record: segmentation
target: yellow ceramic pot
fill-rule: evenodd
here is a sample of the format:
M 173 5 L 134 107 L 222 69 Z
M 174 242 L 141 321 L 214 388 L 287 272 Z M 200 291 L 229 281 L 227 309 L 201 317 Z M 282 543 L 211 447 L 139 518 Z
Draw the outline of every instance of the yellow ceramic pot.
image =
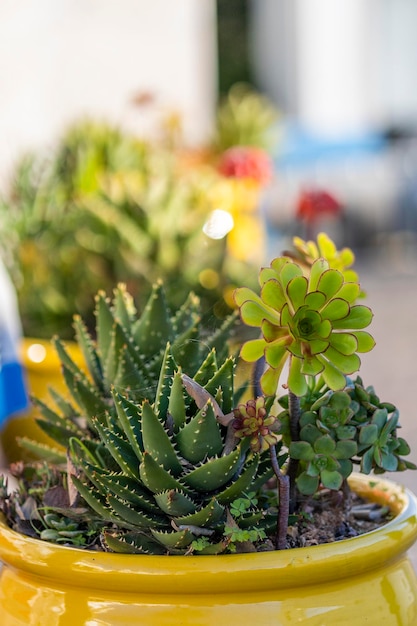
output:
M 25 372 L 29 394 L 43 400 L 51 401 L 47 388 L 51 387 L 58 391 L 65 392 L 66 388 L 61 372 L 61 367 L 59 359 L 50 341 L 38 339 L 23 338 L 21 345 L 20 356 Z M 8 463 L 22 459 L 27 460 L 30 455 L 20 447 L 17 442 L 17 437 L 26 436 L 37 441 L 53 443 L 36 423 L 35 418 L 37 413 L 35 409 L 29 409 L 28 411 L 10 418 L 1 432 L 1 441 L 5 458 Z M 81 367 L 84 362 L 81 351 L 76 342 L 66 342 L 67 349 L 74 361 Z
M 417 538 L 417 499 L 408 491 L 388 481 L 378 481 L 375 487 L 364 476 L 354 475 L 350 481 L 354 490 L 376 501 L 388 503 L 397 516 L 382 528 L 361 536 L 326 545 L 276 552 L 215 556 L 141 556 L 91 552 L 57 546 L 21 536 L 4 526 L 0 526 L 0 557 L 4 562 L 0 582 L 0 625 L 5 626 L 205 626 L 287 626 L 291 625 L 324 626 L 413 626 L 417 623 L 417 578 L 405 553 Z

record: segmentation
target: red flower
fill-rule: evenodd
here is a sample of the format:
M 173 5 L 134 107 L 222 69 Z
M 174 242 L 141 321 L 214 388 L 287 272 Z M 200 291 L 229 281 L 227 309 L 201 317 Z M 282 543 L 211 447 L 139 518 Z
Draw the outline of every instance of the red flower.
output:
M 271 160 L 266 152 L 258 148 L 247 146 L 236 146 L 226 150 L 222 155 L 218 167 L 219 172 L 224 176 L 230 178 L 250 178 L 262 184 L 266 184 L 271 179 L 273 170 Z
M 341 213 L 341 205 L 334 197 L 327 192 L 322 190 L 306 190 L 300 194 L 296 211 L 296 218 L 312 224 L 319 218 L 325 216 L 339 216 Z

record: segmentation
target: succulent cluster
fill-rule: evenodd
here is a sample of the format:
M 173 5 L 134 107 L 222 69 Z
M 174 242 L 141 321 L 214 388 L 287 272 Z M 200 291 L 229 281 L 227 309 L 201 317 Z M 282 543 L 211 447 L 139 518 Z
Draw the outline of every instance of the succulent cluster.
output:
M 24 485 L 18 503 L 18 511 L 28 510 L 32 529 L 34 524 L 43 539 L 79 544 L 96 541 L 106 550 L 153 553 L 217 553 L 231 548 L 231 535 L 235 546 L 238 530 L 245 537 L 260 534 L 268 520 L 263 510 L 251 505 L 238 522 L 231 516 L 230 505 L 260 487 L 273 473 L 260 452 L 235 435 L 233 407 L 237 401 L 234 391 L 234 359 L 228 356 L 226 336 L 236 320 L 232 315 L 213 336 L 201 336 L 197 300 L 193 295 L 175 315 L 169 315 L 162 286 L 158 282 L 141 316 L 136 316 L 132 300 L 123 286 L 117 287 L 112 304 L 101 292 L 96 301 L 97 338 L 93 341 L 80 317 L 75 318 L 76 333 L 89 372 L 82 371 L 70 358 L 60 340 L 55 339 L 55 345 L 62 360 L 63 374 L 71 395 L 70 402 L 54 393 L 57 410 L 37 400 L 43 416 L 38 423 L 55 443 L 55 447 L 22 440 L 22 444 L 45 459 L 62 466 L 62 483 L 52 485 L 62 495 L 58 507 L 51 493 L 51 481 L 40 478 L 37 506 L 30 506 Z M 6 499 L 3 508 L 8 516 L 16 511 L 16 501 Z M 14 473 L 24 483 L 28 475 L 18 465 Z M 43 475 L 46 466 L 31 471 Z M 268 420 L 264 409 L 261 420 Z
M 250 340 L 240 348 L 243 358 L 255 362 L 254 386 L 243 384 L 236 390 L 235 362 L 228 339 L 238 317 L 232 314 L 212 335 L 201 325 L 198 299 L 191 295 L 175 315 L 169 312 L 161 282 L 154 285 L 150 299 L 140 316 L 126 288 L 120 284 L 110 301 L 102 291 L 96 298 L 96 329 L 93 337 L 80 317 L 74 317 L 76 336 L 85 358 L 85 370 L 74 364 L 59 339 L 54 339 L 71 399 L 53 392 L 54 407 L 37 400 L 42 417 L 37 421 L 51 439 L 51 446 L 22 439 L 21 443 L 43 460 L 34 464 L 17 463 L 11 470 L 18 481 L 18 490 L 10 494 L 4 481 L 0 484 L 0 507 L 13 528 L 54 542 L 120 552 L 162 554 L 208 554 L 288 547 L 288 522 L 302 512 L 302 500 L 328 492 L 340 492 L 344 509 L 350 505 L 348 478 L 356 466 L 364 474 L 417 468 L 403 457 L 411 452 L 406 441 L 398 435 L 399 413 L 392 404 L 380 401 L 373 388 L 364 386 L 360 377 L 351 378 L 361 365 L 357 353 L 372 349 L 375 341 L 365 329 L 373 316 L 369 308 L 355 303 L 362 294 L 356 274 L 351 271 L 352 255 L 348 250 L 340 254 L 326 236 L 320 235 L 318 244 L 296 240 L 297 254 L 281 256 L 260 272 L 260 296 L 246 287 L 236 290 L 236 300 L 243 322 L 261 330 L 261 338 Z M 290 366 L 283 396 L 276 391 L 287 358 Z

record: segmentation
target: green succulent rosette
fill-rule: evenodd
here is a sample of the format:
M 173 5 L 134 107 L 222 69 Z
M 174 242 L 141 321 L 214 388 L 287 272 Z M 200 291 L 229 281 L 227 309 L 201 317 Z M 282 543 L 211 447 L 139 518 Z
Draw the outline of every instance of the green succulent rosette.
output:
M 341 271 L 331 268 L 328 260 L 321 258 L 314 261 L 307 277 L 301 266 L 286 257 L 280 257 L 273 260 L 268 268 L 262 268 L 259 277 L 261 291 L 259 296 L 248 287 L 235 290 L 235 300 L 244 324 L 261 329 L 262 337 L 248 341 L 242 346 L 241 357 L 250 363 L 265 357 L 266 368 L 261 378 L 261 386 L 266 396 L 275 394 L 284 365 L 289 361 L 288 389 L 297 396 L 303 396 L 308 390 L 307 377 L 321 375 L 328 386 L 334 390 L 342 389 L 346 382 L 345 376 L 357 372 L 361 364 L 358 354 L 372 349 L 375 343 L 371 335 L 364 330 L 371 322 L 373 315 L 369 308 L 355 303 L 360 294 L 360 285 L 356 282 L 347 282 Z

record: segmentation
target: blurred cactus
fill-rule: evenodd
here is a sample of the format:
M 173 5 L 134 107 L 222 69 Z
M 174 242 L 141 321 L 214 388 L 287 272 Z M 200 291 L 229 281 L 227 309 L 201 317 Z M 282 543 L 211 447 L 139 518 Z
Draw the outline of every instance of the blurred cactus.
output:
M 16 167 L 10 190 L 0 201 L 0 252 L 16 287 L 25 336 L 48 337 L 57 332 L 62 338 L 72 338 L 71 318 L 75 310 L 81 314 L 90 328 L 94 325 L 92 305 L 93 297 L 100 288 L 109 293 L 119 281 L 127 283 L 138 303 L 144 305 L 155 280 L 161 276 L 167 287 L 167 296 L 172 306 L 178 306 L 191 290 L 203 298 L 205 309 L 221 319 L 230 309 L 223 301 L 223 291 L 229 283 L 238 284 L 246 268 L 228 268 L 224 258 L 224 244 L 204 236 L 202 228 L 212 207 L 210 190 L 217 182 L 216 172 L 210 167 L 180 168 L 178 155 L 154 143 L 142 141 L 110 125 L 87 121 L 77 123 L 67 131 L 49 155 L 36 154 L 23 158 Z M 204 279 L 208 269 L 214 277 L 208 286 Z

